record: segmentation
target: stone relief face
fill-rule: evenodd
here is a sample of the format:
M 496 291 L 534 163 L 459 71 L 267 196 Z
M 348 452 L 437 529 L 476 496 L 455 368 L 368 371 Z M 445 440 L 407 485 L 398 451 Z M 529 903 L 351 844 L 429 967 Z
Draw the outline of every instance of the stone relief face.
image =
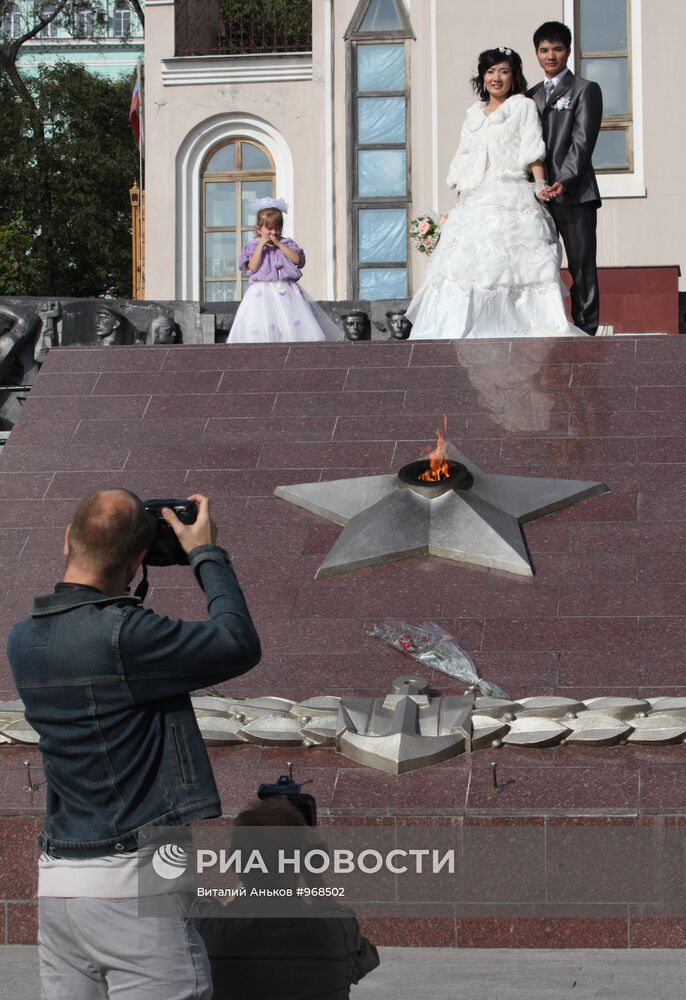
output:
M 117 343 L 118 333 L 120 322 L 113 312 L 106 308 L 100 308 L 96 314 L 95 323 L 95 331 L 100 343 L 106 346 Z
M 389 331 L 392 339 L 397 339 L 401 340 L 409 338 L 412 327 L 411 323 L 407 318 L 404 312 L 392 312 L 386 314 Z
M 370 339 L 371 335 L 371 328 L 369 319 L 365 313 L 352 313 L 343 317 L 343 324 L 346 338 L 350 340 L 363 340 Z
M 176 325 L 173 319 L 167 316 L 162 316 L 152 322 L 151 326 L 154 332 L 153 342 L 157 344 L 171 344 L 175 343 L 177 338 L 176 331 Z

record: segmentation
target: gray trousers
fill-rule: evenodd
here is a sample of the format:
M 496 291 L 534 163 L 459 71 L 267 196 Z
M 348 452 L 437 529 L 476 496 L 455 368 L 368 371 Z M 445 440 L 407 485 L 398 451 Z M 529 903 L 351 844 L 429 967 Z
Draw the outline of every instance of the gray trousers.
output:
M 596 258 L 597 254 L 597 208 L 595 204 L 561 205 L 550 202 L 547 206 L 553 217 L 565 247 L 572 284 L 570 289 L 573 323 L 592 336 L 596 334 L 599 323 L 599 291 Z
M 178 915 L 159 917 L 138 917 L 139 900 L 133 899 L 57 898 L 43 896 L 39 901 L 39 950 L 41 981 L 41 1000 L 185 1000 L 211 1000 L 212 992 L 209 964 L 204 944 L 194 927 L 184 918 L 180 908 Z

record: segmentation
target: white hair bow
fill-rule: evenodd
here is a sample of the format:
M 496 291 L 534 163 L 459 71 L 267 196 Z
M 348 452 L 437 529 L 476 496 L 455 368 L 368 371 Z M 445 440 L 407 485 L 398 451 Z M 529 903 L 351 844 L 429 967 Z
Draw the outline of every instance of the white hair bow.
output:
M 269 197 L 253 199 L 249 204 L 249 208 L 251 211 L 258 212 L 263 209 L 272 208 L 280 210 L 283 214 L 287 214 L 288 210 L 288 204 L 281 198 L 276 199 Z
M 512 51 L 510 48 L 501 46 L 498 49 L 499 52 L 503 53 L 508 56 L 510 56 Z

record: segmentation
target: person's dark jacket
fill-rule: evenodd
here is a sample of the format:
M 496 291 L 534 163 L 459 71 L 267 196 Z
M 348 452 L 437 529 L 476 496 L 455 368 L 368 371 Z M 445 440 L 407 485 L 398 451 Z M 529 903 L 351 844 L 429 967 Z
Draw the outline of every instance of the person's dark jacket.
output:
M 86 858 L 133 850 L 139 845 L 138 830 L 147 825 L 176 825 L 220 814 L 220 801 L 208 758 L 192 709 L 189 692 L 242 674 L 260 661 L 260 642 L 227 554 L 217 546 L 205 545 L 193 549 L 189 562 L 207 598 L 209 621 L 170 620 L 142 607 L 136 597 L 108 597 L 93 587 L 60 583 L 53 594 L 36 598 L 31 616 L 13 626 L 8 639 L 8 657 L 28 721 L 38 731 L 47 785 L 46 819 L 40 839 L 41 849 L 61 858 Z
M 212 916 L 212 908 L 203 907 L 204 916 L 193 919 L 204 941 L 210 960 L 215 1000 L 348 1000 L 350 987 L 379 965 L 378 951 L 361 933 L 353 911 L 341 909 L 340 916 L 259 917 L 251 918 L 227 915 L 227 910 L 237 907 L 233 902 L 226 909 L 217 903 L 213 907 L 218 916 Z
M 598 84 L 576 76 L 570 71 L 563 76 L 547 101 L 543 81 L 528 91 L 528 96 L 533 99 L 540 113 L 546 151 L 545 168 L 548 183 L 561 182 L 567 191 L 555 199 L 555 205 L 601 204 L 600 194 L 592 164 L 592 156 L 599 133 L 603 111 L 602 93 Z

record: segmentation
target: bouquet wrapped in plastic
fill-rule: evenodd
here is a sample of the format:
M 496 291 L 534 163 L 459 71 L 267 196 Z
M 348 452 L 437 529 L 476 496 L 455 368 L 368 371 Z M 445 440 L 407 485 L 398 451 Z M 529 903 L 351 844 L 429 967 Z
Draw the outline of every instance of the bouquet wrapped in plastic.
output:
M 466 683 L 470 691 L 486 696 L 505 698 L 509 697 L 500 687 L 481 678 L 471 657 L 447 631 L 433 623 L 423 623 L 419 625 L 413 625 L 393 619 L 387 619 L 373 626 L 369 633 L 374 637 L 382 639 L 398 650 L 430 668 L 435 669 Z

